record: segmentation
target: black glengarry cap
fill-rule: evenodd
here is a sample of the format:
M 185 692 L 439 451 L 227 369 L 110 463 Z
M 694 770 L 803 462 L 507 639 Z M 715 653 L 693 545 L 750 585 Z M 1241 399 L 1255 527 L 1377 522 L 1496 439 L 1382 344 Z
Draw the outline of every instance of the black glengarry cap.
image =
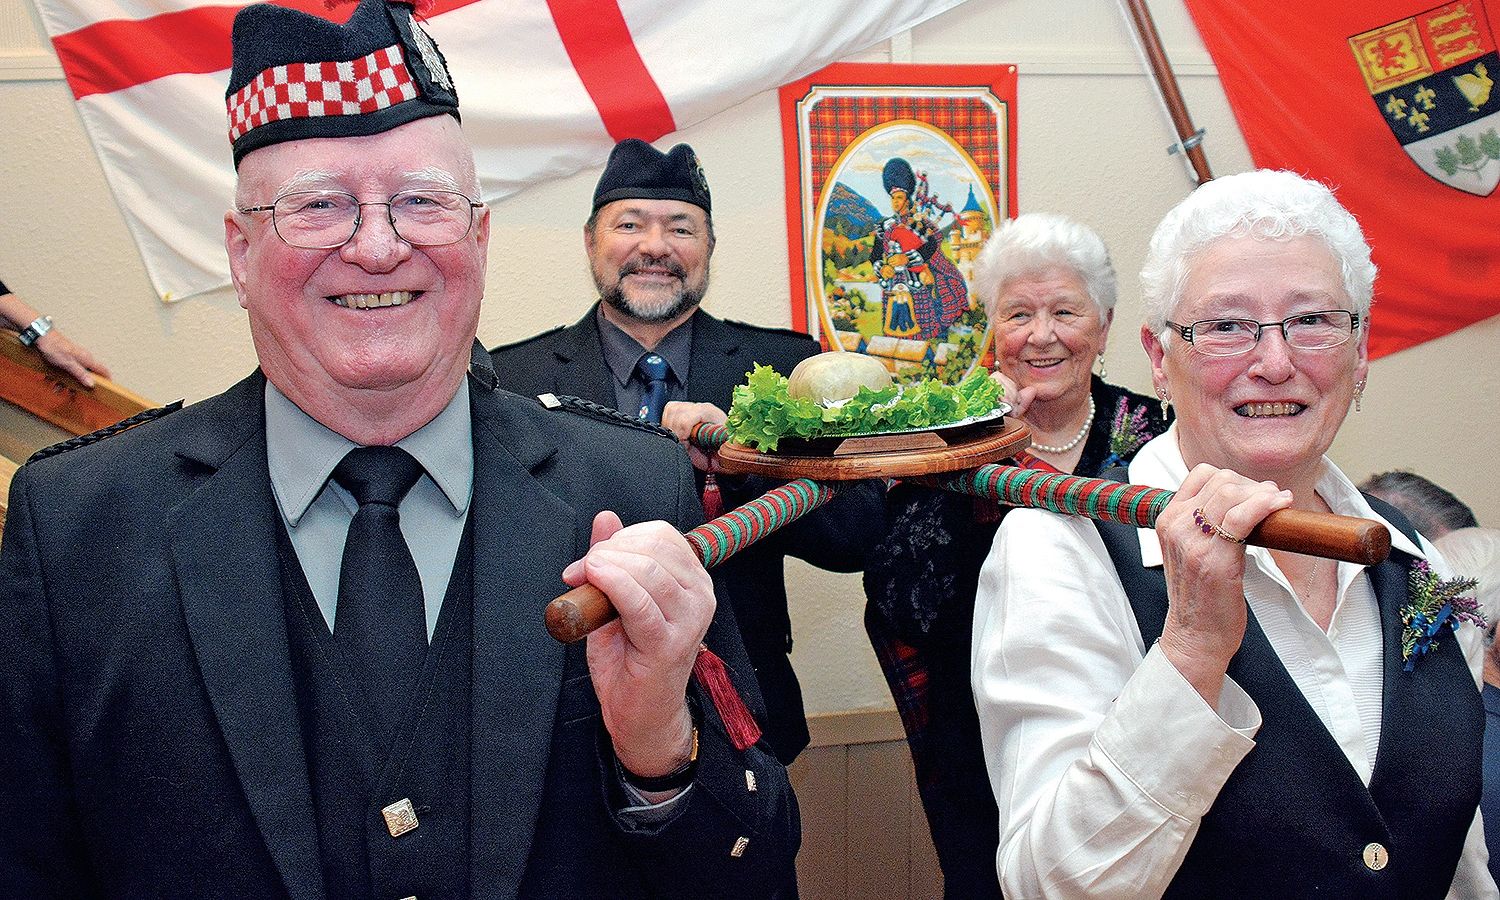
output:
M 363 0 L 343 25 L 290 8 L 261 3 L 245 7 L 235 16 L 232 33 L 232 72 L 226 96 L 230 136 L 236 169 L 246 154 L 272 144 L 308 138 L 374 135 L 427 116 L 450 114 L 458 118 L 458 99 L 444 58 L 429 35 L 415 22 L 413 4 L 396 0 Z
M 709 188 L 702 168 L 692 148 L 686 144 L 678 144 L 665 154 L 643 140 L 629 138 L 616 145 L 596 186 L 592 210 L 597 211 L 606 204 L 623 199 L 670 199 L 697 205 L 711 216 L 711 202 Z

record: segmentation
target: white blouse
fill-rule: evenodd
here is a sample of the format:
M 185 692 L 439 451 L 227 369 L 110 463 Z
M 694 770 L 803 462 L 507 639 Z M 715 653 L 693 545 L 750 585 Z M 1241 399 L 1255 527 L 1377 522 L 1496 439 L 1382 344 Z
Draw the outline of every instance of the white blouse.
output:
M 996 864 L 1006 898 L 1159 898 L 1174 876 L 1205 814 L 1232 772 L 1252 747 L 1262 720 L 1256 704 L 1227 677 L 1216 709 L 1206 704 L 1157 647 L 1146 651 L 1134 614 L 1099 534 L 1090 520 L 1019 508 L 1006 515 L 981 572 L 975 610 L 971 673 L 989 775 L 999 808 L 1000 838 Z M 1380 736 L 1383 652 L 1378 606 L 1363 566 L 1339 562 L 1337 603 L 1327 632 L 1309 617 L 1267 549 L 1248 547 L 1245 585 L 1247 603 L 1297 685 L 1367 786 Z M 1187 475 L 1173 428 L 1141 449 L 1129 469 L 1132 483 L 1175 490 Z M 1488 871 L 1482 826 L 1476 812 L 1449 898 L 1500 898 Z M 1382 521 L 1347 478 L 1327 459 L 1316 491 L 1337 513 Z M 1427 560 L 1444 576 L 1447 567 L 1424 540 L 1419 547 L 1392 527 L 1392 546 Z M 1478 686 L 1482 648 L 1479 628 L 1461 627 L 1458 634 Z M 1139 530 L 1142 558 L 1147 567 L 1162 565 L 1161 547 L 1152 529 Z

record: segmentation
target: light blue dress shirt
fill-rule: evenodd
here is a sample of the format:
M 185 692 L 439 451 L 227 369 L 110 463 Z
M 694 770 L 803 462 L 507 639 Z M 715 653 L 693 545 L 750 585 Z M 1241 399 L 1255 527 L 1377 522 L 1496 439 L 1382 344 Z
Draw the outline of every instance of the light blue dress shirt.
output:
M 356 444 L 311 418 L 268 381 L 265 390 L 267 452 L 271 485 L 279 511 L 319 609 L 331 630 L 335 629 L 339 574 L 347 530 L 358 505 L 350 494 L 330 479 L 332 470 Z M 431 422 L 396 443 L 422 465 L 425 472 L 399 505 L 401 529 L 415 561 L 423 588 L 428 639 L 432 636 L 454 564 L 471 502 L 474 466 L 469 389 L 466 379 L 450 402 Z

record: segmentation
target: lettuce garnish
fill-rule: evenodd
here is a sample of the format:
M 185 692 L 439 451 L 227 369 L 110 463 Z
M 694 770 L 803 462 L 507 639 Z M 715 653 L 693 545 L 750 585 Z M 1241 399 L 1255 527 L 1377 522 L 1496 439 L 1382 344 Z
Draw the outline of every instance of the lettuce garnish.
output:
M 782 438 L 811 439 L 936 427 L 992 412 L 998 405 L 1003 392 L 999 384 L 979 368 L 970 373 L 955 387 L 934 379 L 892 386 L 876 391 L 862 386 L 854 397 L 841 405 L 827 408 L 809 399 L 790 397 L 787 392 L 788 380 L 769 366 L 756 365 L 744 384 L 735 387 L 727 423 L 731 440 L 762 452 L 774 452 Z

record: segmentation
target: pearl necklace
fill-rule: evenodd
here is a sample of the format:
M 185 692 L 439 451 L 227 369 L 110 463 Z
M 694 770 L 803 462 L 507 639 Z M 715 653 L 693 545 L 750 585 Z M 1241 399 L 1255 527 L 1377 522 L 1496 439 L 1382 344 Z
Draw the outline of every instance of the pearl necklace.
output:
M 1056 446 L 1052 446 L 1033 442 L 1030 447 L 1031 450 L 1052 454 L 1059 454 L 1068 452 L 1078 445 L 1086 436 L 1095 418 L 1096 408 L 1094 398 L 1090 394 L 1089 399 L 1089 413 L 1081 428 L 1071 440 L 1064 444 Z

